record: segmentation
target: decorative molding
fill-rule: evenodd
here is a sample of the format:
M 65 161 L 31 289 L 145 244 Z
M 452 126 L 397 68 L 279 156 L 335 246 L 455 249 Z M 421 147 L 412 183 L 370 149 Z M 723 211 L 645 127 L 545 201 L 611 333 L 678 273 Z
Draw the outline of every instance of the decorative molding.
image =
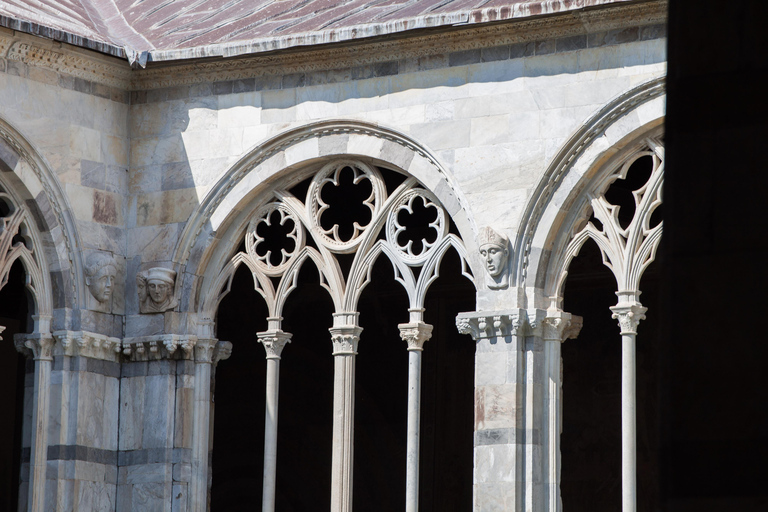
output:
M 407 343 L 407 351 L 422 351 L 424 343 L 431 338 L 433 329 L 432 325 L 422 322 L 415 322 L 411 323 L 398 324 L 401 338 Z
M 640 19 L 646 24 L 665 23 L 667 2 L 663 0 L 612 6 L 601 9 L 585 10 L 550 16 L 441 31 L 425 35 L 409 35 L 371 42 L 356 41 L 321 49 L 310 46 L 307 51 L 277 52 L 270 55 L 254 55 L 235 60 L 212 60 L 171 66 L 160 64 L 150 65 L 148 69 L 135 70 L 131 77 L 131 90 L 147 90 L 211 82 L 237 80 L 262 76 L 273 76 L 351 68 L 404 59 L 505 45 L 560 38 L 620 28 L 637 24 Z
M 7 59 L 19 62 L 29 66 L 47 69 L 60 73 L 97 83 L 125 90 L 130 87 L 131 70 L 129 64 L 123 60 L 104 56 L 33 36 L 22 35 L 17 32 L 12 35 L 0 32 L 0 47 L 4 50 L 2 55 Z
M 164 334 L 162 335 L 135 337 L 124 338 L 122 341 L 122 351 L 124 355 L 135 361 L 140 361 L 175 358 L 176 359 L 193 359 L 193 350 L 197 346 L 198 340 L 197 336 L 189 335 Z
M 119 338 L 109 337 L 101 334 L 84 331 L 76 331 L 60 330 L 52 333 L 57 342 L 54 348 L 54 355 L 57 355 L 73 357 L 78 356 L 111 361 L 119 361 L 122 348 L 122 343 Z
M 280 359 L 282 350 L 291 340 L 292 334 L 279 330 L 269 330 L 267 331 L 257 333 L 258 341 L 264 346 L 266 353 L 266 359 Z
M 635 303 L 619 303 L 618 305 L 610 307 L 612 314 L 612 318 L 618 320 L 619 325 L 622 335 L 636 335 L 639 323 L 646 318 L 645 314 L 648 308 L 642 306 L 639 302 Z
M 27 357 L 30 357 L 37 361 L 53 361 L 53 355 L 54 337 L 49 333 L 36 333 L 32 334 L 20 333 L 14 335 L 14 342 L 16 350 Z
M 488 338 L 525 335 L 527 331 L 527 316 L 524 310 L 519 310 L 515 311 L 481 312 L 460 313 L 456 318 L 456 325 L 459 332 L 463 334 L 470 334 L 475 341 Z

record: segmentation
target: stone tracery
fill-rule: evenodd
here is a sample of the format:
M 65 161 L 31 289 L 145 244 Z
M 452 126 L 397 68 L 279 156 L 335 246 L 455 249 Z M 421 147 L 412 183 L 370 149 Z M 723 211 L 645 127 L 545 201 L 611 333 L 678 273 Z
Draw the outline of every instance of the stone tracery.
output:
M 351 503 L 355 357 L 363 329 L 358 324 L 357 304 L 364 288 L 370 281 L 372 267 L 382 253 L 391 262 L 396 280 L 403 286 L 408 296 L 410 322 L 399 327 L 418 326 L 419 333 L 432 331 L 423 321 L 424 301 L 429 286 L 439 275 L 440 262 L 451 246 L 458 252 L 464 276 L 474 281 L 462 240 L 451 231 L 446 212 L 435 196 L 410 176 L 388 191 L 382 171 L 362 161 L 338 160 L 325 165 L 311 178 L 305 196 L 293 189 L 275 188 L 271 199 L 256 209 L 247 225 L 243 251 L 238 251 L 225 265 L 214 284 L 219 293 L 209 298 L 207 309 L 211 311 L 229 290 L 235 270 L 245 264 L 253 276 L 254 288 L 265 299 L 268 309 L 269 331 L 257 334 L 260 340 L 271 340 L 279 333 L 281 349 L 292 335 L 281 330 L 283 305 L 297 285 L 299 272 L 309 260 L 317 268 L 321 284 L 330 294 L 336 311 L 330 331 L 335 363 L 332 510 L 347 509 Z M 279 364 L 279 352 L 265 342 L 268 362 L 267 405 L 263 510 L 273 510 Z M 414 455 L 408 458 L 408 510 L 415 510 L 418 484 L 418 441 L 408 442 Z M 409 348 L 409 389 L 420 384 L 420 350 Z M 418 436 L 419 393 L 409 393 L 409 431 L 411 436 Z M 341 264 L 340 255 L 352 256 L 351 263 Z M 341 192 L 346 193 L 347 203 L 339 201 Z

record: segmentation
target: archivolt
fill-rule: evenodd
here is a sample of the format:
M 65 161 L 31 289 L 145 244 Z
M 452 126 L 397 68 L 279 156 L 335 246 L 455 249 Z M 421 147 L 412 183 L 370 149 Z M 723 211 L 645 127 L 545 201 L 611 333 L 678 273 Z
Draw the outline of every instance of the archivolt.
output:
M 21 133 L 0 117 L 0 169 L 4 171 L 3 180 L 6 193 L 19 210 L 30 209 L 26 232 L 34 246 L 32 250 L 43 274 L 39 281 L 43 288 L 35 291 L 41 310 L 65 306 L 75 308 L 84 303 L 82 275 L 81 245 L 68 201 L 56 177 L 44 159 Z M 62 283 L 69 292 L 65 295 L 65 304 L 51 304 L 51 291 L 49 271 L 61 271 L 66 283 Z M 66 255 L 66 260 L 61 259 L 60 255 Z M 66 303 L 70 296 L 73 303 Z M 52 248 L 46 252 L 42 250 L 47 247 Z

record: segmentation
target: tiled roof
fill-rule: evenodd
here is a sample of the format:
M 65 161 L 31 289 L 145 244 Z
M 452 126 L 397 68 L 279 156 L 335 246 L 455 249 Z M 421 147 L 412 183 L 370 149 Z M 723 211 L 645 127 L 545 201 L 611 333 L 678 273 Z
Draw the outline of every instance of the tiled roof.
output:
M 345 41 L 380 35 L 399 33 L 422 28 L 487 22 L 555 13 L 620 2 L 628 0 L 237 0 L 0 0 L 0 26 L 59 40 L 132 59 L 167 60 L 220 55 L 227 56 L 274 50 L 289 47 Z

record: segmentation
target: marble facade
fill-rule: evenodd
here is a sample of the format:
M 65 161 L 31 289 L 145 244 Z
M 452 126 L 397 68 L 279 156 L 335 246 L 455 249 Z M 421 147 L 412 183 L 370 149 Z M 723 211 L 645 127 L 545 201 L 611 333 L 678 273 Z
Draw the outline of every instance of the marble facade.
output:
M 256 214 L 275 192 L 342 160 L 397 169 L 423 189 L 419 199 L 451 218 L 458 232 L 455 238 L 477 290 L 476 311 L 459 315 L 457 327 L 476 341 L 474 511 L 559 511 L 559 343 L 578 334 L 580 319 L 560 309 L 563 276 L 586 222 L 585 211 L 620 164 L 636 151 L 659 150 L 664 116 L 664 78 L 666 71 L 665 2 L 651 1 L 529 21 L 505 23 L 359 45 L 358 52 L 317 49 L 215 62 L 191 59 L 176 66 L 134 69 L 120 59 L 0 28 L 0 196 L 24 216 L 3 225 L 28 234 L 28 255 L 4 254 L 0 264 L 20 256 L 32 277 L 36 307 L 33 333 L 17 336 L 17 346 L 35 362 L 26 384 L 20 511 L 205 511 L 207 507 L 211 372 L 219 360 L 229 357 L 232 345 L 216 339 L 214 322 L 226 269 Z M 338 309 L 333 326 L 335 365 L 354 379 L 354 356 L 359 326 L 353 309 Z M 347 510 L 349 464 L 341 448 L 334 465 L 333 511 Z M 260 336 L 274 368 L 279 368 L 280 350 L 290 337 L 276 321 Z M 428 339 L 431 328 L 417 315 L 419 290 L 414 278 L 411 322 L 400 326 L 407 341 Z M 342 434 L 355 389 L 339 389 L 334 396 Z M 635 326 L 643 312 L 637 295 L 625 294 L 616 317 L 636 311 Z M 263 268 L 266 276 L 280 276 L 292 254 Z M 328 254 L 357 251 L 331 240 Z M 637 290 L 639 275 L 619 285 L 618 291 Z M 410 351 L 413 368 L 420 368 L 420 346 Z M 404 255 L 402 268 L 426 262 Z M 418 419 L 418 395 L 408 401 Z M 315 225 L 306 236 L 322 240 Z M 617 338 L 636 333 L 623 327 Z M 646 259 L 654 247 L 638 251 Z

